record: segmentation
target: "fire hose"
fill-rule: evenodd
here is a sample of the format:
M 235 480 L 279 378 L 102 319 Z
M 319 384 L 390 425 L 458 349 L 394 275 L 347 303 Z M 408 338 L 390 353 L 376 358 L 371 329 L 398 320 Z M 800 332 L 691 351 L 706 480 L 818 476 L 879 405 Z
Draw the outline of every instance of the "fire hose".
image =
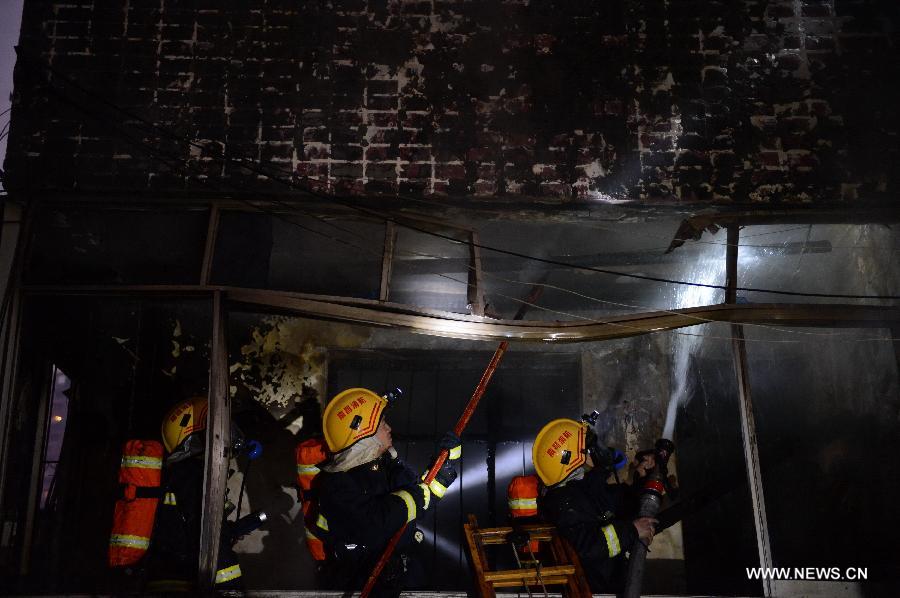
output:
M 655 465 L 648 473 L 644 481 L 639 500 L 638 518 L 655 517 L 659 511 L 667 480 L 667 468 L 668 460 L 675 448 L 671 440 L 665 439 L 658 439 L 655 445 Z M 639 539 L 633 546 L 630 553 L 627 578 L 623 598 L 636 598 L 640 596 L 648 547 Z
M 498 346 L 458 421 L 453 429 L 455 435 L 460 438 L 467 425 L 508 347 L 508 341 L 503 341 Z M 372 591 L 381 573 L 394 551 L 408 525 L 407 521 L 392 537 L 372 571 L 361 593 L 360 598 L 367 598 Z M 537 300 L 544 288 L 539 282 L 534 286 L 514 317 L 517 321 L 523 317 L 527 308 Z M 431 483 L 446 460 L 449 454 L 448 449 L 442 449 L 424 479 L 426 485 Z

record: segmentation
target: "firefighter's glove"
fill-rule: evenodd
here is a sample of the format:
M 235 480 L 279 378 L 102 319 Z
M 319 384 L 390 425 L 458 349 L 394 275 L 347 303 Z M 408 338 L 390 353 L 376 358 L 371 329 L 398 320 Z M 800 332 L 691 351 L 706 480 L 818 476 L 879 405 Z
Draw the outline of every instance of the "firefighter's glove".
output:
M 446 449 L 448 452 L 448 460 L 456 460 L 460 458 L 462 449 L 460 439 L 453 431 L 447 431 L 441 439 L 438 447 L 438 451 Z
M 427 486 L 431 494 L 436 500 L 441 500 L 449 487 L 457 477 L 457 473 L 449 460 L 445 460 L 434 479 Z M 423 481 L 427 478 L 427 470 L 422 476 Z

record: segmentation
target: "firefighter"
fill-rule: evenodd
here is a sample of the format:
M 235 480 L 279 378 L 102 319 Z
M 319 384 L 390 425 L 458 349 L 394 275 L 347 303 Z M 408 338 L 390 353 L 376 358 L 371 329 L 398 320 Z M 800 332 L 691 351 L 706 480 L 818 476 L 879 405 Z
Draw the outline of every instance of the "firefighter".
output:
M 162 438 L 168 455 L 165 459 L 163 493 L 150 546 L 148 570 L 148 590 L 152 592 L 192 592 L 198 573 L 201 517 L 203 510 L 203 496 L 205 437 L 208 403 L 206 397 L 196 397 L 176 404 L 168 413 L 162 423 Z M 241 570 L 228 533 L 223 532 L 219 548 L 215 585 L 216 589 L 241 589 Z
M 372 595 L 395 596 L 403 589 L 419 587 L 425 583 L 424 573 L 414 554 L 414 548 L 423 536 L 416 528 L 416 520 L 440 500 L 457 475 L 451 461 L 459 458 L 461 451 L 459 438 L 451 433 L 446 434 L 438 447 L 449 450 L 449 456 L 430 485 L 423 484 L 423 479 L 401 460 L 392 445 L 391 429 L 384 417 L 390 400 L 366 389 L 354 388 L 342 392 L 331 400 L 323 413 L 323 431 L 330 454 L 317 479 L 320 511 L 316 524 L 329 554 L 332 585 L 340 589 L 359 589 L 365 582 L 391 538 L 405 524 L 409 524 L 379 579 Z
M 648 545 L 652 542 L 656 520 L 648 517 L 631 519 L 636 506 L 626 484 L 607 485 L 607 479 L 613 466 L 612 452 L 598 445 L 596 436 L 588 424 L 569 419 L 557 419 L 544 426 L 537 435 L 532 450 L 533 462 L 537 473 L 546 488 L 539 504 L 540 512 L 545 519 L 556 526 L 560 534 L 569 541 L 579 556 L 593 592 L 611 592 L 622 588 L 626 572 L 625 554 L 638 540 Z

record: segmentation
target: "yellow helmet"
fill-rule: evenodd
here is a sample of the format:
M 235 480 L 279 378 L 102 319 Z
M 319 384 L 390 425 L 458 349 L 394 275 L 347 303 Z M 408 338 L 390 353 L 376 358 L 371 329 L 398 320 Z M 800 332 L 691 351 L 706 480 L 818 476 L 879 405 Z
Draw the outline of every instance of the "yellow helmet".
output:
M 335 396 L 326 407 L 323 416 L 323 431 L 328 446 L 331 452 L 335 453 L 345 450 L 360 440 L 375 435 L 383 415 L 383 411 L 390 401 L 367 389 L 361 388 L 352 388 L 344 391 Z
M 585 464 L 587 456 L 586 451 L 586 440 L 587 424 L 570 419 L 556 419 L 545 425 L 537 435 L 532 448 L 532 454 L 533 462 L 536 472 L 546 486 L 552 486 L 563 481 L 579 467 Z
M 208 402 L 206 397 L 198 396 L 178 403 L 168 412 L 162 423 L 162 437 L 165 447 L 169 453 L 173 453 L 185 440 L 193 435 L 206 429 L 207 421 Z

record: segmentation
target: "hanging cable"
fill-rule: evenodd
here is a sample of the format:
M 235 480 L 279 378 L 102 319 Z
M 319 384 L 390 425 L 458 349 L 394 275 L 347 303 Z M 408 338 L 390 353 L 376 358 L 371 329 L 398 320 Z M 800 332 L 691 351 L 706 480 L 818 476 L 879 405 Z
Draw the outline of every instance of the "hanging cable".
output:
M 362 207 L 354 204 L 351 198 L 304 189 L 292 181 L 274 175 L 250 160 L 224 157 L 216 159 L 229 163 L 234 163 L 240 167 L 294 190 L 336 203 L 353 210 L 432 236 L 460 244 L 470 244 L 438 232 L 415 226 L 376 209 Z M 478 243 L 471 243 L 471 245 L 484 250 L 536 262 L 603 274 L 662 283 L 725 290 L 726 286 L 700 283 L 630 273 L 568 263 L 563 261 L 540 257 Z M 88 95 L 117 111 L 144 124 L 169 138 L 205 151 L 205 146 L 178 135 L 132 112 L 121 107 L 90 90 L 85 88 L 50 66 L 42 65 L 42 67 Z M 737 287 L 736 291 L 764 293 L 786 296 L 813 297 L 843 299 L 860 299 L 893 300 L 900 299 L 899 295 L 878 295 L 813 293 L 749 287 Z M 219 142 L 223 149 L 223 154 L 228 154 L 228 146 L 223 142 Z
M 301 224 L 293 220 L 285 218 L 276 212 L 263 208 L 245 200 L 239 200 L 244 204 L 311 233 L 367 253 L 376 253 L 372 249 L 355 244 L 343 239 L 331 236 Z M 534 305 L 538 309 L 593 323 L 613 326 L 636 331 L 646 332 L 644 329 L 620 323 L 594 319 L 579 315 Z M 130 143 L 139 145 L 151 156 L 163 161 L 166 155 L 147 144 L 119 131 L 123 138 Z M 561 287 L 541 283 L 545 286 L 600 302 L 640 309 L 653 309 L 640 306 L 621 304 L 592 297 Z M 781 329 L 763 324 L 747 324 L 753 326 L 797 334 L 816 336 L 837 336 L 840 334 L 829 334 Z M 60 99 L 95 118 L 101 118 L 62 94 L 57 94 Z M 359 236 L 355 232 L 341 227 L 316 215 L 310 214 L 322 223 L 352 235 Z M 472 284 L 442 273 L 429 273 L 468 287 Z M 403 253 L 435 259 L 442 259 L 431 254 L 399 250 Z M 714 320 L 697 316 L 687 316 L 701 323 L 710 323 Z M 725 338 L 674 331 L 675 334 L 713 338 Z M 502 278 L 487 272 L 482 273 L 487 276 L 498 278 L 507 282 L 519 282 Z M 443 234 L 450 241 L 468 245 L 468 243 Z M 522 300 L 499 293 L 494 295 L 515 301 Z M 676 315 L 685 315 L 669 310 L 654 309 L 661 312 Z M 280 201 L 276 203 L 297 210 L 296 206 Z M 183 166 L 178 169 L 188 177 L 191 173 Z M 892 339 L 872 338 L 859 340 L 889 341 Z M 171 167 L 172 155 L 169 160 L 164 162 Z M 799 342 L 797 341 L 764 341 L 768 342 Z M 241 191 L 239 187 L 229 184 L 234 189 Z M 206 184 L 211 182 L 207 179 L 201 179 Z M 473 269 L 470 263 L 466 268 Z
M 381 255 L 373 250 L 333 236 L 303 225 L 278 213 L 258 206 L 249 201 L 238 199 L 245 205 L 311 233 L 365 252 Z M 542 286 L 579 296 L 598 302 L 640 309 L 647 309 L 695 319 L 700 323 L 711 323 L 717 320 L 683 314 L 669 310 L 622 304 L 596 298 L 568 289 L 544 283 L 538 283 Z M 600 320 L 536 305 L 529 305 L 541 310 L 597 324 L 607 325 L 646 333 L 645 329 L 607 320 Z M 115 129 L 127 142 L 140 146 L 145 152 L 169 166 L 175 160 L 173 156 L 164 154 L 159 150 L 119 130 Z M 747 324 L 747 325 L 796 334 L 816 336 L 839 336 L 840 334 L 817 333 L 782 329 L 763 324 Z M 101 118 L 64 95 L 57 92 L 55 95 L 68 104 L 97 119 Z M 310 212 L 309 215 L 323 223 L 336 229 L 361 238 L 356 232 L 339 226 Z M 473 285 L 467 281 L 463 281 L 442 273 L 428 273 L 469 287 Z M 674 334 L 726 340 L 731 338 L 690 333 L 674 330 Z M 407 250 L 398 250 L 399 252 L 434 259 L 444 259 L 440 256 Z M 497 278 L 506 282 L 529 284 L 518 281 L 514 281 L 486 272 L 481 273 L 486 276 Z M 304 211 L 297 206 L 276 200 L 281 205 L 287 208 Z M 518 302 L 523 300 L 497 292 L 495 295 Z M 772 340 L 759 339 L 755 342 L 774 342 L 783 343 L 800 341 Z M 220 185 L 205 179 L 199 179 L 205 184 L 216 187 Z M 186 166 L 182 165 L 176 169 L 190 176 Z M 891 341 L 893 339 L 876 338 L 854 340 Z M 450 240 L 466 245 L 470 243 L 446 236 Z M 232 190 L 243 191 L 240 187 L 227 183 Z M 467 269 L 475 269 L 469 263 Z

